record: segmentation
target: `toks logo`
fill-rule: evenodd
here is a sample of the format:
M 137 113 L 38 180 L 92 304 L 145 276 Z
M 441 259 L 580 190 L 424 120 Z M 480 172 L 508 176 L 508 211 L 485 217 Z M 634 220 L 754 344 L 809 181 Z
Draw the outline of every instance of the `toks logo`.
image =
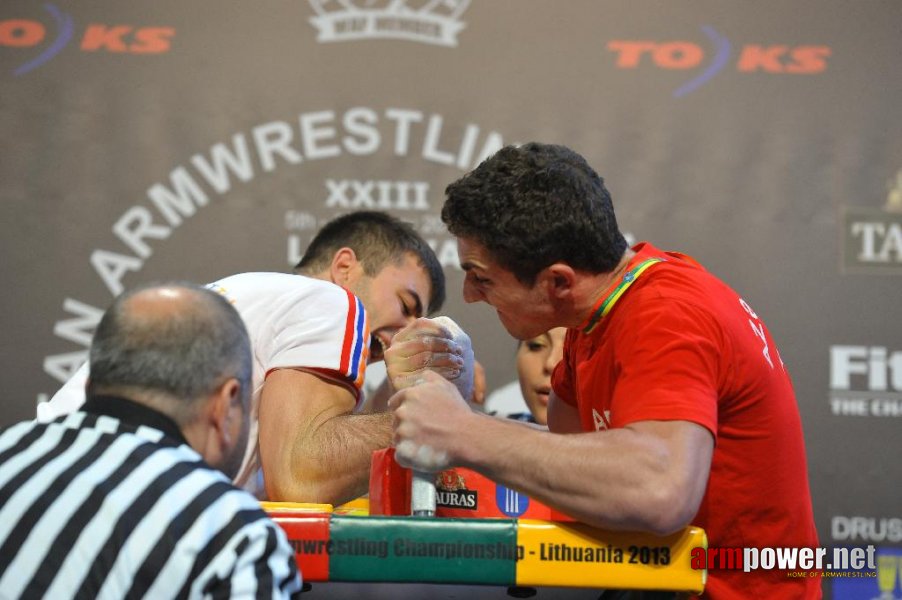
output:
M 176 33 L 173 27 L 138 27 L 131 25 L 111 25 L 96 23 L 88 24 L 83 31 L 77 32 L 73 17 L 63 12 L 53 4 L 47 3 L 44 8 L 53 20 L 52 28 L 40 21 L 29 19 L 0 19 L 0 46 L 12 48 L 28 48 L 43 47 L 40 53 L 14 69 L 14 76 L 21 76 L 45 64 L 62 51 L 78 35 L 77 42 L 81 51 L 141 54 L 160 54 L 169 51 L 171 39 Z
M 789 74 L 816 74 L 825 71 L 831 50 L 828 46 L 802 46 L 746 44 L 739 49 L 735 65 L 736 71 L 752 73 L 757 72 Z M 699 44 L 686 41 L 671 41 L 665 42 L 613 40 L 608 43 L 607 48 L 617 55 L 616 67 L 623 69 L 633 69 L 649 61 L 658 68 L 674 70 L 687 70 L 697 68 L 705 62 L 706 52 Z M 703 71 L 673 92 L 673 96 L 679 98 L 694 91 L 709 81 L 733 61 L 733 48 L 729 40 L 710 26 L 703 26 L 702 30 L 713 46 L 714 54 Z

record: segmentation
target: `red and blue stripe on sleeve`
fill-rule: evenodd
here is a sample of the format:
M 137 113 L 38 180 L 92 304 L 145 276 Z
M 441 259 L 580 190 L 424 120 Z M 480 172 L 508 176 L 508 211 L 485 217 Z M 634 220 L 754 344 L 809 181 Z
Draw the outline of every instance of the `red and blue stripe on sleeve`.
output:
M 339 370 L 344 377 L 358 389 L 362 387 L 369 351 L 368 342 L 370 337 L 369 330 L 368 317 L 361 301 L 349 291 L 345 290 L 347 294 L 349 303 L 342 348 Z

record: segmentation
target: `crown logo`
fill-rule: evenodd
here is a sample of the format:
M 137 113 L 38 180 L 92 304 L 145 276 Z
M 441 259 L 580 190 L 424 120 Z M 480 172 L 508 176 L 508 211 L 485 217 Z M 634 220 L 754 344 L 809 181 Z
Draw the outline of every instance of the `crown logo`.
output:
M 435 476 L 435 486 L 439 489 L 445 491 L 451 491 L 466 490 L 463 476 L 454 470 L 444 470 Z
M 470 0 L 308 0 L 316 15 L 308 20 L 318 31 L 317 42 L 333 42 L 368 39 L 397 39 L 450 47 L 457 47 L 457 35 L 466 25 L 458 19 L 468 6 Z

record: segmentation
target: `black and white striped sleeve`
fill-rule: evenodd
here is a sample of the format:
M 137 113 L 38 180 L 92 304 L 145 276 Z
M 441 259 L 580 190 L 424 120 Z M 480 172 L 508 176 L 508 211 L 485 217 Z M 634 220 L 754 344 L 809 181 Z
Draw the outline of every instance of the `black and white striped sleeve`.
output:
M 178 543 L 166 560 L 147 593 L 147 597 L 187 598 L 204 597 L 248 598 L 292 598 L 300 595 L 301 581 L 293 551 L 282 529 L 263 513 L 254 499 L 243 491 L 234 489 L 226 493 L 221 493 L 207 505 L 188 530 L 180 533 Z M 194 561 L 178 560 L 179 556 L 192 556 Z

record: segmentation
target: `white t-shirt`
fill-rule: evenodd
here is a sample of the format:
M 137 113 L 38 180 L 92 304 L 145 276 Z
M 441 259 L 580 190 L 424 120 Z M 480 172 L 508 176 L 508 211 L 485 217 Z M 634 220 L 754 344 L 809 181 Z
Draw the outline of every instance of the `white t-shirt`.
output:
M 258 404 L 265 377 L 277 368 L 303 368 L 347 385 L 361 404 L 365 370 L 369 352 L 369 325 L 363 304 L 349 291 L 330 282 L 299 275 L 278 273 L 244 273 L 228 277 L 207 286 L 226 297 L 237 309 L 248 330 L 253 352 L 253 393 L 249 441 L 243 464 L 234 483 L 262 497 L 263 492 L 258 447 Z M 88 368 L 84 365 L 49 401 L 38 407 L 38 420 L 45 421 L 77 410 L 84 402 Z

